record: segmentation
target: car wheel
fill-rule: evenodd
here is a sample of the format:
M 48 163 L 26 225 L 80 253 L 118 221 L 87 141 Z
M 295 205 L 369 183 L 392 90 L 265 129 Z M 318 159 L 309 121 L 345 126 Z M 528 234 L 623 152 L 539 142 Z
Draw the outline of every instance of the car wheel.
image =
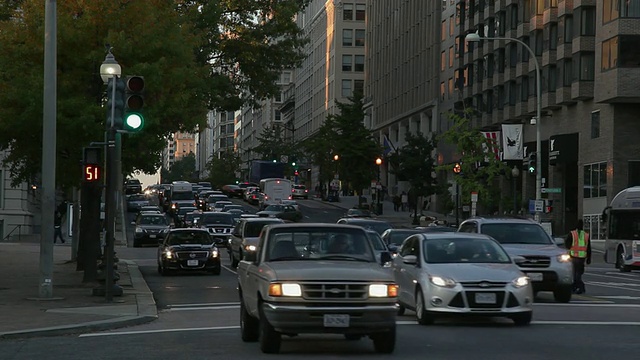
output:
M 247 311 L 243 301 L 241 299 L 240 306 L 240 317 L 241 337 L 244 342 L 256 342 L 259 337 L 259 321 L 255 318 L 250 315 Z
M 266 318 L 264 312 L 261 307 L 260 320 L 259 319 L 260 327 L 260 334 L 259 338 L 261 351 L 264 353 L 273 354 L 280 352 L 281 342 L 281 334 L 276 331 Z M 262 303 L 258 306 L 262 307 Z
M 616 260 L 616 268 L 618 268 L 620 272 L 630 272 L 631 268 L 625 265 L 624 264 L 624 254 L 622 250 L 622 247 L 618 247 L 617 251 Z
M 425 309 L 424 297 L 423 293 L 421 289 L 419 289 L 416 294 L 416 307 L 415 311 L 418 322 L 422 325 L 429 325 L 434 323 L 435 317 L 431 314 Z
M 351 341 L 357 341 L 361 339 L 362 337 L 362 335 L 358 334 L 344 334 L 345 339 Z
M 572 297 L 572 287 L 570 286 L 562 286 L 564 287 L 560 287 L 556 288 L 553 292 L 555 302 L 565 303 L 569 303 Z
M 403 305 L 399 304 L 398 305 L 397 315 L 400 316 L 404 315 L 404 314 L 406 310 L 406 309 Z
M 515 314 L 510 317 L 514 322 L 515 326 L 526 326 L 530 325 L 532 318 L 532 312 L 522 312 L 524 313 Z
M 395 348 L 396 336 L 396 330 L 394 326 L 392 329 L 386 332 L 373 334 L 371 337 L 373 341 L 375 351 L 378 353 L 389 354 L 393 352 Z

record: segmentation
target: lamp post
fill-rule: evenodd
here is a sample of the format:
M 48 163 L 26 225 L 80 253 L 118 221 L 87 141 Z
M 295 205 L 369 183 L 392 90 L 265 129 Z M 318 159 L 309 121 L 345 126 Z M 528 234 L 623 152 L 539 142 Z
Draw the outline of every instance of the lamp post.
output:
M 456 212 L 455 211 L 456 217 L 456 226 L 460 225 L 459 224 L 459 204 L 460 194 L 459 196 L 460 189 L 458 180 L 456 178 L 456 191 L 455 196 L 456 196 L 455 200 Z M 459 175 L 461 174 L 461 167 L 460 163 L 456 163 L 453 168 L 453 170 L 454 174 Z
M 504 40 L 517 42 L 525 48 L 530 54 L 534 62 L 536 74 L 536 116 L 535 120 L 536 130 L 536 166 L 537 170 L 536 175 L 536 202 L 541 200 L 541 157 L 542 152 L 541 145 L 541 103 L 541 75 L 539 63 L 534 51 L 525 43 L 518 39 L 506 37 L 481 37 L 476 33 L 466 34 L 465 40 L 468 42 L 478 42 L 481 40 Z M 535 220 L 539 222 L 541 216 L 540 211 L 535 211 Z
M 514 206 L 513 211 L 514 209 L 514 215 L 517 215 L 518 210 L 517 201 L 517 184 L 516 180 L 518 177 L 520 173 L 519 169 L 514 165 L 515 166 L 511 169 L 511 173 L 513 181 L 513 190 Z
M 113 300 L 114 276 L 114 243 L 115 221 L 117 198 L 116 200 L 117 181 L 118 177 L 115 164 L 116 152 L 116 136 L 117 130 L 114 123 L 115 119 L 116 82 L 121 73 L 121 67 L 115 59 L 109 47 L 108 53 L 100 67 L 100 74 L 104 84 L 108 84 L 110 80 L 112 84 L 110 120 L 107 126 L 107 136 L 106 167 L 107 171 L 105 208 L 106 234 L 104 254 L 105 264 L 105 298 L 108 303 Z
M 336 201 L 338 201 L 340 188 L 339 172 L 338 165 L 338 161 L 341 157 L 337 154 L 336 153 L 333 157 L 333 158 L 335 165 L 334 182 L 335 180 L 335 191 L 334 196 Z
M 376 208 L 376 212 L 378 215 L 382 215 L 381 193 L 381 189 L 382 187 L 380 182 L 381 178 L 381 170 L 382 160 L 379 156 L 378 158 L 376 158 L 375 162 L 377 166 L 377 174 L 376 195 L 376 200 L 377 204 Z

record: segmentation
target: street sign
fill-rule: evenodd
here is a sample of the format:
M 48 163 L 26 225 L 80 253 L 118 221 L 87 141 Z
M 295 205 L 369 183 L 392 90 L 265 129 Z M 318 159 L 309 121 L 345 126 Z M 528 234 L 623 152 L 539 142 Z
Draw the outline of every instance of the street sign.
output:
M 544 193 L 561 193 L 562 191 L 562 189 L 560 188 L 541 188 L 541 192 Z
M 471 201 L 473 202 L 477 202 L 478 200 L 478 193 L 476 192 L 472 192 L 471 195 Z
M 286 155 L 282 155 L 280 158 L 280 162 L 284 163 L 288 163 L 288 156 Z
M 535 212 L 542 212 L 544 207 L 544 200 L 535 200 L 535 206 L 534 208 Z

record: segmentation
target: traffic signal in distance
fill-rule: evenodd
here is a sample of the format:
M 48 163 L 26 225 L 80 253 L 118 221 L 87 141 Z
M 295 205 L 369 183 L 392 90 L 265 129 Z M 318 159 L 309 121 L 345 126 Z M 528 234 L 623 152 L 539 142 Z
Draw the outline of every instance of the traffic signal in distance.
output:
M 547 199 L 546 201 L 545 199 L 545 213 L 552 213 L 553 209 L 553 200 L 551 200 Z
M 536 153 L 533 153 L 529 155 L 528 166 L 528 171 L 531 175 L 532 174 L 536 172 Z
M 122 129 L 123 124 L 125 103 L 124 99 L 125 89 L 125 81 L 117 77 L 112 77 L 108 80 L 107 89 L 107 104 L 106 108 L 107 112 L 107 128 L 114 127 L 117 129 Z M 115 95 L 114 92 L 114 85 L 115 87 Z
M 138 132 L 144 127 L 144 118 L 141 112 L 141 110 L 144 104 L 144 96 L 143 94 L 145 86 L 145 82 L 143 76 L 132 75 L 134 76 L 127 76 L 125 80 L 124 111 L 123 130 L 130 132 Z

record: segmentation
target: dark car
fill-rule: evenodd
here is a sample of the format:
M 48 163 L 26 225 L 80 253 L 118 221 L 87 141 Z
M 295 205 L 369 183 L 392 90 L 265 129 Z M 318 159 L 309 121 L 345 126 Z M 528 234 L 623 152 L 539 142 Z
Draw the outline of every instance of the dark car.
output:
M 338 224 L 346 224 L 360 226 L 366 229 L 370 229 L 374 230 L 380 234 L 381 234 L 388 229 L 394 227 L 386 221 L 371 219 L 361 218 L 342 218 L 337 221 Z
M 383 232 L 381 236 L 384 242 L 389 249 L 392 255 L 397 254 L 399 248 L 402 244 L 406 238 L 414 234 L 424 233 L 423 229 L 388 229 Z
M 188 228 L 193 227 L 198 227 L 199 220 L 202 215 L 202 212 L 198 211 L 188 212 L 183 218 L 184 219 L 183 223 L 183 226 Z
M 157 261 L 158 263 L 158 272 L 162 275 L 167 275 L 175 271 L 206 271 L 218 276 L 221 271 L 220 253 L 213 239 L 206 230 L 190 228 L 188 229 L 174 229 L 169 232 L 158 249 Z
M 140 213 L 145 212 L 150 212 L 161 213 L 161 209 L 159 206 L 151 205 L 144 205 L 146 206 L 141 206 L 139 210 Z
M 125 181 L 125 194 L 138 194 L 142 192 L 142 186 L 141 182 L 137 179 L 129 179 Z
M 253 190 L 249 195 L 248 193 L 246 200 L 249 204 L 254 205 L 259 205 L 260 201 L 264 194 L 262 193 L 258 190 Z
M 135 226 L 133 243 L 133 247 L 138 247 L 149 244 L 157 246 L 158 242 L 162 239 L 170 227 L 169 223 L 163 214 L 143 213 L 138 216 L 136 221 L 130 223 Z
M 236 221 L 232 214 L 223 212 L 203 212 L 198 222 L 201 229 L 206 229 L 213 238 L 216 244 L 221 247 L 227 245 L 233 229 L 235 227 Z
M 185 222 L 185 216 L 189 213 L 191 213 L 196 211 L 199 209 L 196 207 L 180 207 L 175 215 L 174 222 L 177 218 L 177 223 L 174 225 L 177 227 L 186 227 Z
M 367 218 L 372 216 L 370 211 L 365 209 L 364 209 L 353 208 L 348 210 L 345 216 L 345 217 L 349 217 L 358 218 L 367 217 Z
M 298 210 L 292 205 L 269 205 L 262 211 L 255 213 L 261 217 L 274 217 L 282 219 L 296 222 L 301 221 L 303 217 L 302 213 Z
M 126 197 L 127 208 L 128 212 L 135 212 L 140 211 L 140 209 L 144 206 L 148 206 L 149 202 L 148 198 L 143 195 L 139 194 L 133 194 Z
M 239 210 L 243 212 L 244 212 L 244 209 L 242 205 L 232 204 L 227 204 L 220 210 L 223 212 L 227 212 L 231 210 Z
M 215 205 L 216 202 L 221 201 L 228 201 L 229 197 L 227 195 L 221 194 L 215 194 L 208 196 L 208 197 L 206 201 L 206 206 L 202 206 L 207 208 L 202 210 L 204 211 L 209 211 L 213 209 Z
M 244 188 L 239 187 L 238 185 L 234 185 L 230 184 L 231 185 L 224 185 L 221 190 L 226 195 L 231 198 L 231 197 L 235 197 L 242 198 L 243 196 Z

